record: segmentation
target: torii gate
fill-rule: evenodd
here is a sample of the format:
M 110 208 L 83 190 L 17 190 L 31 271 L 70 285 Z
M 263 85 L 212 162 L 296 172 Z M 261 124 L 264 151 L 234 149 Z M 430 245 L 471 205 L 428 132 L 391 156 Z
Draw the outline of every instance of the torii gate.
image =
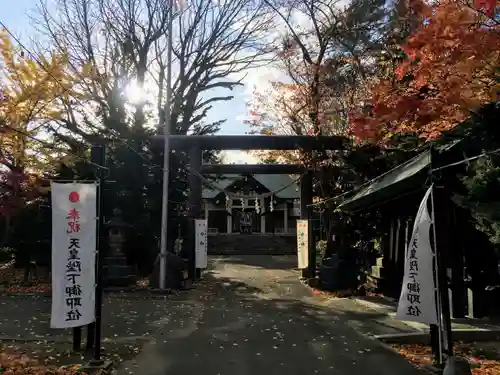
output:
M 192 234 L 187 237 L 188 241 L 187 245 L 189 257 L 189 274 L 192 279 L 196 276 L 195 261 L 195 235 L 194 220 L 201 215 L 202 189 L 202 182 L 197 174 L 239 174 L 243 173 L 254 174 L 301 174 L 300 189 L 300 218 L 310 220 L 312 216 L 312 210 L 308 207 L 312 203 L 313 195 L 312 183 L 314 170 L 305 170 L 303 166 L 297 165 L 278 164 L 272 165 L 262 164 L 252 165 L 248 164 L 238 165 L 232 164 L 210 165 L 202 165 L 202 152 L 206 150 L 295 150 L 300 149 L 305 151 L 326 150 L 342 150 L 347 141 L 346 137 L 334 136 L 278 136 L 256 135 L 223 135 L 201 136 L 171 135 L 169 139 L 171 149 L 188 150 L 190 169 L 188 203 Z M 312 231 L 312 225 L 309 225 L 309 241 L 308 245 L 309 263 L 308 269 L 303 271 L 303 276 L 311 276 L 315 275 L 316 258 L 315 243 Z M 154 136 L 155 143 L 164 143 L 164 135 Z

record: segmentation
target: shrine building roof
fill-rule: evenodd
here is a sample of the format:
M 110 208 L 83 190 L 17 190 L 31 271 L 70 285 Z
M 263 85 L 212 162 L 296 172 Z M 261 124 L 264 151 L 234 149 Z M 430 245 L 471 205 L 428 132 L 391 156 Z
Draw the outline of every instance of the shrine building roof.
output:
M 296 180 L 298 176 L 294 176 L 283 174 L 255 174 L 251 176 L 263 186 L 270 191 L 277 191 L 276 196 L 283 199 L 296 199 L 300 198 L 299 182 L 294 180 Z M 246 176 L 237 174 L 226 174 L 212 184 L 218 188 L 213 188 L 209 186 L 204 186 L 202 193 L 202 198 L 207 199 L 212 199 L 221 193 L 221 190 L 228 189 L 237 181 L 243 180 Z M 287 187 L 282 190 L 281 191 L 282 187 Z

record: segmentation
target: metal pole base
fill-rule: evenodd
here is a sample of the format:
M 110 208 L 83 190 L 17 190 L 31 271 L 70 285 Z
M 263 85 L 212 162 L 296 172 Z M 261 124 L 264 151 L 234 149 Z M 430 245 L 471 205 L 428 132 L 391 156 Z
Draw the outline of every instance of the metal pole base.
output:
M 443 375 L 472 375 L 471 367 L 469 363 L 465 358 L 455 357 L 449 357 L 446 362 L 445 369 L 444 367 Z
M 81 349 L 82 331 L 82 327 L 74 327 L 73 330 L 73 351 L 75 352 L 79 352 Z
M 113 364 L 111 361 L 105 360 L 97 360 L 91 359 L 86 365 L 82 366 L 81 371 L 90 373 L 99 371 L 103 370 L 106 371 L 110 370 Z

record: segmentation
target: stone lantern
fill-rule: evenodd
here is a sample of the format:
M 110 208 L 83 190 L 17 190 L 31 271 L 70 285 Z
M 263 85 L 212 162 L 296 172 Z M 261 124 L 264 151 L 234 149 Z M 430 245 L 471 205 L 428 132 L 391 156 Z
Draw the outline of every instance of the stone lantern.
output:
M 123 246 L 126 241 L 126 234 L 128 230 L 132 229 L 132 225 L 127 224 L 121 217 L 121 211 L 118 209 L 114 209 L 112 219 L 105 223 L 110 251 L 109 255 L 104 259 L 103 272 L 103 277 L 104 285 L 108 287 L 121 287 L 135 285 L 136 277 L 134 267 L 127 264 L 127 258 L 123 251 Z

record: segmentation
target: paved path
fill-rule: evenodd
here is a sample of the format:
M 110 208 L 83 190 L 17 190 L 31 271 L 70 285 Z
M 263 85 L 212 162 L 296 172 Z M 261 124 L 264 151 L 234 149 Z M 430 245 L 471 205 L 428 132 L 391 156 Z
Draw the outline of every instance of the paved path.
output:
M 103 341 L 116 340 L 125 341 L 148 340 L 151 335 L 156 332 L 157 326 L 163 322 L 167 314 L 178 314 L 181 310 L 189 311 L 190 301 L 183 302 L 188 292 L 183 293 L 183 295 L 162 297 L 156 294 L 153 299 L 140 294 L 136 296 L 129 294 L 113 297 L 105 294 L 103 304 Z M 51 301 L 50 297 L 38 296 L 0 296 L 0 340 L 42 340 L 71 341 L 72 329 L 50 329 L 50 321 Z M 172 300 L 177 301 L 172 304 Z
M 134 359 L 124 362 L 117 370 L 118 374 L 165 375 L 252 375 L 256 374 L 291 375 L 297 374 L 306 375 L 318 374 L 341 375 L 417 375 L 422 374 L 401 357 L 383 348 L 374 340 L 360 334 L 350 323 L 354 312 L 343 309 L 334 310 L 298 281 L 299 273 L 291 269 L 294 265 L 294 260 L 289 258 L 262 256 L 250 256 L 235 258 L 212 258 L 210 269 L 205 274 L 205 281 L 186 297 L 181 310 L 174 307 L 181 301 L 171 301 L 174 312 L 156 323 L 155 341 L 147 344 L 141 354 Z

